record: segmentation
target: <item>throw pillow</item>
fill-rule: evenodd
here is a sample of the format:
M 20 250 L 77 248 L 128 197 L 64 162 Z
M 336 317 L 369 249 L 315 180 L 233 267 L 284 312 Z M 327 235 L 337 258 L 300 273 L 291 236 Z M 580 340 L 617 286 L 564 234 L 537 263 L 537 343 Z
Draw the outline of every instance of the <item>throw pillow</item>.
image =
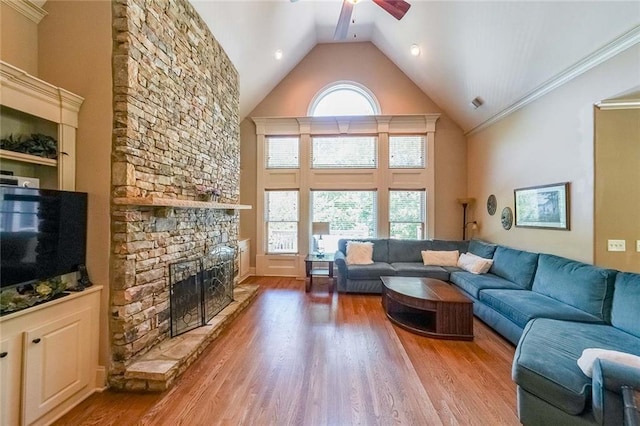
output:
M 636 368 L 640 368 L 640 357 L 632 354 L 611 350 L 596 348 L 588 348 L 583 351 L 581 357 L 577 360 L 577 364 L 586 376 L 592 377 L 593 365 L 596 359 L 602 359 L 612 361 L 621 364 Z
M 457 266 L 459 254 L 459 250 L 451 251 L 437 251 L 428 250 L 424 251 L 421 251 L 423 262 L 424 265 L 439 266 Z
M 459 258 L 457 266 L 465 270 L 474 274 L 484 274 L 488 272 L 493 264 L 493 260 L 480 257 L 471 253 L 463 253 Z
M 373 251 L 373 242 L 362 242 L 348 241 L 346 247 L 346 263 L 349 265 L 366 265 L 374 263 L 372 259 Z

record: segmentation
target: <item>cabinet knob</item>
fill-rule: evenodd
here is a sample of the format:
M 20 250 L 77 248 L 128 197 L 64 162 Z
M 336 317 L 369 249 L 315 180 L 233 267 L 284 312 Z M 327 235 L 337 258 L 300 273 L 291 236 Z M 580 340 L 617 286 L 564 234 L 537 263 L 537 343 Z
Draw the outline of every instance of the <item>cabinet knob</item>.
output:
M 8 354 L 9 353 L 5 351 L 0 353 L 0 358 L 3 358 L 7 356 Z
M 40 338 L 36 338 L 31 341 L 36 344 L 39 343 L 40 343 L 41 339 Z

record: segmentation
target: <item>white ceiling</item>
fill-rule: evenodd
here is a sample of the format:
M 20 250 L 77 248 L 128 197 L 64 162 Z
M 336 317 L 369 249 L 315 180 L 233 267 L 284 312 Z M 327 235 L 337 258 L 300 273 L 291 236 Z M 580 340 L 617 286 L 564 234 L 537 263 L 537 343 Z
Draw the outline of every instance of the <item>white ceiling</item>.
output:
M 528 1 L 437 1 L 409 0 L 413 5 L 401 21 L 396 20 L 372 2 L 362 0 L 354 7 L 354 20 L 347 41 L 370 41 L 392 61 L 467 132 L 511 108 L 543 85 L 560 81 L 579 63 L 590 63 L 621 45 L 640 42 L 640 1 L 613 2 L 607 1 L 532 2 Z M 332 43 L 334 30 L 341 8 L 341 0 L 303 0 L 293 3 L 288 0 L 244 1 L 190 0 L 229 56 L 240 75 L 240 115 L 243 119 L 307 54 L 317 43 Z M 417 57 L 410 56 L 409 47 L 414 43 L 419 45 L 422 53 Z M 483 99 L 484 105 L 474 110 L 470 103 L 477 95 Z M 274 51 L 282 49 L 285 57 L 280 61 L 274 60 Z

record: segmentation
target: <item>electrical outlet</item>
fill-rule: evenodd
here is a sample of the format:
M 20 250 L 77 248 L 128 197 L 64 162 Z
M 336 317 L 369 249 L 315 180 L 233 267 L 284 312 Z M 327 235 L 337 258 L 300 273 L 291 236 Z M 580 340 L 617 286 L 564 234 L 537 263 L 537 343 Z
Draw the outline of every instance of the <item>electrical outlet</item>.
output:
M 613 252 L 622 252 L 626 251 L 626 245 L 625 240 L 608 240 L 608 251 Z

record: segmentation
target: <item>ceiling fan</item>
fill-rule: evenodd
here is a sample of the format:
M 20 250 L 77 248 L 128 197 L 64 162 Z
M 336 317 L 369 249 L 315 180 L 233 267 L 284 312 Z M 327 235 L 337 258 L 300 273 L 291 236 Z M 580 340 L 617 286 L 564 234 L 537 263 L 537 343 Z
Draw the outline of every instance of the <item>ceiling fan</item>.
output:
M 347 36 L 354 5 L 361 0 L 343 0 L 342 8 L 340 14 L 334 35 L 334 40 L 344 40 Z M 401 20 L 407 12 L 411 6 L 409 3 L 403 0 L 371 0 L 376 4 L 386 11 L 391 15 L 398 20 Z M 296 2 L 298 0 L 289 0 L 292 2 Z

